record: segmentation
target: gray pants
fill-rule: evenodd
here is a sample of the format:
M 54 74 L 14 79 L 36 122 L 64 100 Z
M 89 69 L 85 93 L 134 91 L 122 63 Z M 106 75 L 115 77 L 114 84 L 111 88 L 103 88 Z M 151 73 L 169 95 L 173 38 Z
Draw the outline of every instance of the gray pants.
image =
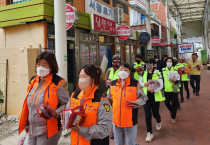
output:
M 48 139 L 47 136 L 47 134 L 39 136 L 33 136 L 28 133 L 27 133 L 24 143 L 24 145 L 57 145 L 61 135 L 62 131 L 61 129 L 58 133 Z
M 126 128 L 117 127 L 114 123 L 113 125 L 114 137 L 115 145 L 124 145 L 125 142 L 126 144 L 127 145 L 136 145 L 137 129 L 137 125 L 136 125 L 132 127 L 124 127 Z

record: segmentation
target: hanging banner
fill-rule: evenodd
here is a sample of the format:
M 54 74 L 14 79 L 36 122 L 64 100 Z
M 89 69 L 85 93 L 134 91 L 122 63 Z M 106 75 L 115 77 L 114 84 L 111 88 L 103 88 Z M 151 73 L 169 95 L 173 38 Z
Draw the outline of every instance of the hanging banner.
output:
M 160 40 L 159 37 L 155 36 L 153 37 L 152 38 L 152 46 L 156 46 L 160 44 Z
M 115 36 L 116 32 L 116 26 L 114 21 L 108 19 L 95 14 L 92 14 L 92 29 L 98 31 L 107 33 L 114 34 Z
M 179 44 L 178 46 L 179 54 L 186 53 L 193 53 L 194 49 L 193 45 L 194 46 L 193 44 Z
M 109 19 L 114 20 L 114 10 L 113 8 L 106 5 L 98 1 L 94 0 L 85 0 L 85 12 L 90 14 L 93 13 L 94 13 L 101 16 Z
M 130 27 L 126 25 L 122 25 L 117 28 L 117 32 L 115 33 L 117 33 L 117 37 L 121 40 L 125 40 L 129 38 L 131 34 Z
M 66 30 L 70 29 L 74 23 L 75 19 L 75 14 L 74 10 L 72 6 L 68 4 L 66 4 Z

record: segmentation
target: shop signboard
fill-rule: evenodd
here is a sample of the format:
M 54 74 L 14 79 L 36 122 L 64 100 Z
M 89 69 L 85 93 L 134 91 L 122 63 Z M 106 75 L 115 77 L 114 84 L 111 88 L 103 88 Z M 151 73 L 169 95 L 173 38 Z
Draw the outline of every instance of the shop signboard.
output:
M 109 19 L 114 20 L 114 12 L 113 8 L 110 7 L 105 5 L 98 1 L 94 0 L 85 0 L 85 12 L 90 14 L 93 13 Z
M 116 32 L 116 26 L 114 21 L 108 19 L 95 14 L 92 14 L 92 29 L 98 31 L 107 33 L 114 34 L 115 36 Z
M 153 58 L 151 59 L 153 59 L 155 54 L 155 50 L 147 50 L 147 59 Z
M 195 45 L 188 43 L 190 44 L 179 44 L 178 46 L 179 54 L 186 53 L 193 53 L 194 51 L 194 47 L 193 46 Z
M 153 37 L 152 38 L 152 45 L 155 46 L 159 45 L 160 44 L 160 40 L 159 37 L 155 36 Z
M 69 30 L 72 26 L 74 24 L 75 18 L 75 14 L 74 10 L 72 6 L 68 4 L 66 4 L 66 30 Z
M 13 0 L 13 4 L 22 3 L 23 2 L 30 1 L 32 0 Z
M 117 33 L 117 37 L 121 40 L 125 40 L 129 38 L 131 34 L 130 27 L 126 25 L 122 25 L 117 28 L 117 32 L 115 33 Z

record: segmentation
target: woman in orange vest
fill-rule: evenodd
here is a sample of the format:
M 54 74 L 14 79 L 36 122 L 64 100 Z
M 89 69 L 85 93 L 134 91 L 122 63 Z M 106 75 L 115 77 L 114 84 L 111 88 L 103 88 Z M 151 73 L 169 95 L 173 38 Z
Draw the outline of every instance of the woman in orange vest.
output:
M 71 137 L 71 145 L 109 145 L 109 135 L 112 125 L 112 110 L 111 106 L 109 102 L 103 94 L 99 92 L 98 87 L 100 81 L 101 75 L 101 69 L 96 67 L 95 65 L 86 65 L 80 69 L 79 76 L 79 80 L 78 84 L 80 88 L 73 93 L 72 92 L 71 98 L 68 103 L 66 108 L 73 108 L 82 104 L 83 104 L 85 111 L 85 112 L 86 117 L 84 122 L 80 127 L 77 122 L 76 124 L 77 125 L 72 128 Z
M 119 69 L 119 73 L 118 73 L 120 78 L 118 80 L 112 81 L 110 88 L 110 90 L 108 96 L 109 100 L 112 102 L 113 110 L 113 123 L 114 137 L 115 145 L 124 145 L 124 141 L 126 145 L 136 145 L 137 129 L 138 109 L 139 106 L 145 104 L 141 104 L 140 94 L 137 94 L 137 90 L 139 84 L 136 80 L 129 77 L 131 71 L 130 70 L 130 66 L 128 63 L 124 63 L 122 64 L 121 64 Z
M 68 101 L 69 95 L 67 87 L 67 81 L 57 75 L 56 75 L 58 71 L 58 67 L 56 59 L 54 54 L 49 52 L 43 52 L 37 57 L 36 62 L 36 70 L 37 76 L 33 77 L 30 82 L 27 91 L 27 95 L 23 105 L 23 107 L 19 122 L 19 134 L 25 129 L 27 133 L 24 143 L 24 145 L 57 145 L 62 132 L 60 120 L 60 113 L 65 107 Z M 36 108 L 44 103 L 48 103 L 51 108 L 53 115 L 49 118 L 45 118 L 38 116 Z

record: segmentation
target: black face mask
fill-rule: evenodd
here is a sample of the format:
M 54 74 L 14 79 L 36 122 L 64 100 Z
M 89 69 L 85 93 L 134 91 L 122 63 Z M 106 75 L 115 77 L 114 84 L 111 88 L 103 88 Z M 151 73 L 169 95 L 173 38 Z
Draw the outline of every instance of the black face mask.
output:
M 139 65 L 140 61 L 140 60 L 136 60 L 136 61 Z
M 164 55 L 164 57 L 167 57 L 167 55 Z

